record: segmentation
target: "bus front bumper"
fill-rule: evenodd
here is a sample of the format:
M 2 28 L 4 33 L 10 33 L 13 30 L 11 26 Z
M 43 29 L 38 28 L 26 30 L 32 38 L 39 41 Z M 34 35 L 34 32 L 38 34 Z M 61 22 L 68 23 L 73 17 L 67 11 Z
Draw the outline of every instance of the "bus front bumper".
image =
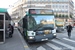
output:
M 38 35 L 33 38 L 31 36 L 31 39 L 28 39 L 28 42 L 34 42 L 45 41 L 50 40 L 56 38 L 56 34 L 46 34 L 42 35 Z

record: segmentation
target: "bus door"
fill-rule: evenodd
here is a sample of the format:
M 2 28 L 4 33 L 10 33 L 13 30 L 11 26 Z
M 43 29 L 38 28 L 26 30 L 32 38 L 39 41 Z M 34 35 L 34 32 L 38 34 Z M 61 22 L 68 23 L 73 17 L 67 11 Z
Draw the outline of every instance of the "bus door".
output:
M 23 29 L 24 33 L 23 31 L 24 37 L 25 38 L 27 39 L 27 19 L 23 18 Z
M 0 44 L 4 43 L 5 41 L 5 14 L 4 13 L 0 13 Z

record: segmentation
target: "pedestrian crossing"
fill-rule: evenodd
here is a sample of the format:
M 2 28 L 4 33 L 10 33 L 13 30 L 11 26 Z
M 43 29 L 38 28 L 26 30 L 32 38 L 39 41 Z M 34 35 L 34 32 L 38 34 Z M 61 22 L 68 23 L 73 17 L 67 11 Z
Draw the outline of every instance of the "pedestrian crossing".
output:
M 69 41 L 70 42 L 74 42 L 75 44 L 75 41 L 67 38 L 62 38 L 65 40 Z
M 43 47 L 41 46 L 36 49 L 38 50 L 47 50 Z
M 46 43 L 46 45 L 47 45 L 55 50 L 60 50 L 62 49 L 58 47 L 53 44 L 49 43 Z
M 56 39 L 55 39 L 51 40 L 52 41 L 50 42 L 47 42 L 47 43 L 45 44 L 54 50 L 66 50 L 64 49 L 69 50 L 75 50 L 75 47 L 69 44 L 67 44 L 63 42 Z M 63 38 L 63 40 L 71 42 L 75 42 L 75 41 L 67 38 Z M 42 46 L 40 46 L 36 49 L 38 50 L 42 49 L 40 50 L 45 50 L 47 49 Z M 65 47 L 66 48 L 60 47 L 59 47 L 52 43 L 50 43 L 52 42 L 57 43 L 59 45 L 61 45 Z
M 51 40 L 54 42 L 64 46 L 73 50 L 74 48 L 74 47 L 64 43 L 54 40 Z

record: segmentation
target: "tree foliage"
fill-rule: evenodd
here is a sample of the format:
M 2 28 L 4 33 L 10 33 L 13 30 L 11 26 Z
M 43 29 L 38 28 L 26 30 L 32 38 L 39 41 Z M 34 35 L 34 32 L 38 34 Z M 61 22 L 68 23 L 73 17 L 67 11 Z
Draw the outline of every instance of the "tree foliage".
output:
M 64 13 L 62 16 L 63 17 L 65 17 Z
M 56 14 L 55 17 L 58 17 L 58 14 Z
M 61 14 L 59 14 L 59 17 L 61 17 Z

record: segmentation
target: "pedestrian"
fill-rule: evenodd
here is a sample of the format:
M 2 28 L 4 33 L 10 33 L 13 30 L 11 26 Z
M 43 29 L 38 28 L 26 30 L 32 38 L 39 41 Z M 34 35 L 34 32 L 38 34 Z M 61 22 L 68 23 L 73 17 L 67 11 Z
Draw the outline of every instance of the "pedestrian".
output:
M 9 36 L 11 39 L 12 35 L 12 25 L 10 23 L 8 29 L 9 27 Z
M 67 28 L 68 36 L 69 40 L 71 36 L 71 33 L 72 27 L 70 23 L 69 24 L 66 28 Z
M 14 30 L 14 26 L 12 25 L 11 24 L 12 34 L 13 36 Z

